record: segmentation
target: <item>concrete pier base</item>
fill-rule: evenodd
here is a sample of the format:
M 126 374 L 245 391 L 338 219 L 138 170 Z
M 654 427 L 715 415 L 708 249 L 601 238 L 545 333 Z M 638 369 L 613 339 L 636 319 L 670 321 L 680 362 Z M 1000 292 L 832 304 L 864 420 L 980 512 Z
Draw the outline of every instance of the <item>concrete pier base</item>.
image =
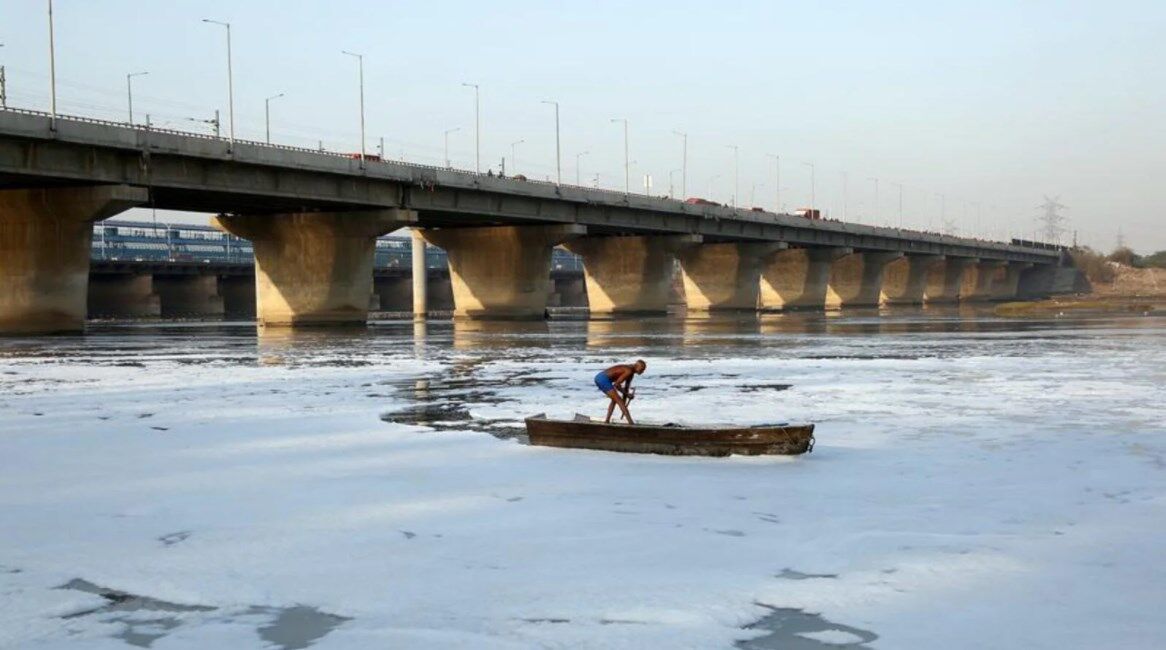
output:
M 947 304 L 959 302 L 960 290 L 963 277 L 968 266 L 979 261 L 974 258 L 966 258 L 946 257 L 942 264 L 936 264 L 928 270 L 924 293 L 924 304 Z
M 891 262 L 884 268 L 881 295 L 881 304 L 890 305 L 919 305 L 923 303 L 929 271 L 944 261 L 944 257 L 939 255 L 907 255 Z
M 831 265 L 836 260 L 854 252 L 849 248 L 803 248 L 780 251 L 774 254 L 764 266 L 760 278 L 760 309 L 765 310 L 820 309 L 824 308 Z
M 545 316 L 550 282 L 551 253 L 554 246 L 585 234 L 585 227 L 574 224 L 557 225 L 477 227 L 422 230 L 425 241 L 446 250 L 453 296 L 455 318 L 520 320 L 541 319 Z
M 87 296 L 87 318 L 127 319 L 142 318 L 157 318 L 162 315 L 160 297 L 154 291 L 152 274 L 117 273 L 111 274 L 90 275 Z
M 840 258 L 831 265 L 825 304 L 826 309 L 839 309 L 844 307 L 875 306 L 879 304 L 881 294 L 883 271 L 888 264 L 902 257 L 904 253 L 892 252 L 859 252 Z
M 993 284 L 998 271 L 1002 270 L 1005 263 L 1001 261 L 981 261 L 973 266 L 964 274 L 961 284 L 959 298 L 961 302 L 983 302 L 991 299 Z
M 408 210 L 388 209 L 374 211 L 230 216 L 220 215 L 211 222 L 222 230 L 252 241 L 255 253 L 257 310 L 258 324 L 263 327 L 288 327 L 362 324 L 366 322 L 372 284 L 375 238 L 416 221 L 416 213 Z
M 1035 265 L 1031 263 L 1011 262 L 1006 264 L 1002 270 L 998 272 L 991 289 L 991 299 L 998 301 L 1014 300 L 1018 295 L 1020 280 L 1023 272 Z
M 701 243 L 701 237 L 693 235 L 666 236 L 582 237 L 569 242 L 563 247 L 583 258 L 588 307 L 593 315 L 608 315 L 626 313 L 667 313 L 670 296 L 676 255 L 681 249 Z
M 703 312 L 729 310 L 754 310 L 758 309 L 759 281 L 760 275 L 767 258 L 787 246 L 783 243 L 726 243 L 702 244 L 682 250 L 678 255 L 682 272 L 686 307 L 691 312 Z
M 162 318 L 222 318 L 225 313 L 224 299 L 219 292 L 218 279 L 217 275 L 167 275 L 157 274 L 154 279 L 154 289 L 160 298 Z
M 0 190 L 0 335 L 10 335 L 84 331 L 87 302 L 92 222 L 106 219 L 149 199 L 146 189 L 120 186 L 75 187 L 28 190 Z

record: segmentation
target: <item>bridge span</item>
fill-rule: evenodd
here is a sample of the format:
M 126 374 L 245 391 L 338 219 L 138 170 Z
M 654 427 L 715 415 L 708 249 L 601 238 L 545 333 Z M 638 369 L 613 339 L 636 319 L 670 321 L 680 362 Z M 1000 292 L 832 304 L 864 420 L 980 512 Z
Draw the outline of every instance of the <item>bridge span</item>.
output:
M 475 318 L 542 318 L 549 290 L 552 249 L 561 245 L 582 258 L 590 310 L 599 314 L 663 312 L 667 307 L 674 269 L 678 269 L 688 310 L 827 308 L 1009 298 L 1021 292 L 1044 294 L 1056 287 L 1066 262 L 1063 250 L 1020 242 L 1002 243 L 733 208 L 388 161 L 358 159 L 348 155 L 217 138 L 17 110 L 0 110 L 0 332 L 74 331 L 83 327 L 93 224 L 135 206 L 214 213 L 214 226 L 250 242 L 254 250 L 258 322 L 265 327 L 362 323 L 367 317 L 377 237 L 406 226 L 414 230 L 414 264 L 424 269 L 423 240 L 446 251 L 456 316 Z M 414 282 L 422 283 L 427 273 L 413 273 Z M 413 302 L 424 313 L 424 299 Z

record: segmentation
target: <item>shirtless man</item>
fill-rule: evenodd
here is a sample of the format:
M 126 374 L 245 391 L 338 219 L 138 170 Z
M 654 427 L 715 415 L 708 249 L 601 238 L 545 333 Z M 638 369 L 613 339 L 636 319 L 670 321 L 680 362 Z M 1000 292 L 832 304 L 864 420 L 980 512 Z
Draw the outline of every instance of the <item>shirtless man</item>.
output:
M 632 365 L 622 364 L 613 366 L 597 374 L 595 378 L 595 384 L 611 401 L 608 407 L 605 423 L 610 423 L 617 404 L 628 424 L 635 424 L 626 405 L 634 396 L 631 386 L 632 379 L 646 370 L 646 363 L 642 360 L 637 360 Z

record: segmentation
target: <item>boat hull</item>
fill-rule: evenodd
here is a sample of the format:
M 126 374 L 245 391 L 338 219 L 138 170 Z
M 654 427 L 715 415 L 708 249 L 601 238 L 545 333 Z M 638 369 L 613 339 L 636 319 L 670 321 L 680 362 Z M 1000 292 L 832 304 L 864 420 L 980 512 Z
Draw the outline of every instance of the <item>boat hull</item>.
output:
M 814 424 L 741 427 L 694 427 L 610 424 L 586 420 L 565 421 L 548 419 L 543 417 L 532 417 L 525 420 L 530 443 L 537 446 L 591 449 L 631 453 L 647 453 L 669 455 L 719 456 L 736 455 L 795 455 L 812 451 Z

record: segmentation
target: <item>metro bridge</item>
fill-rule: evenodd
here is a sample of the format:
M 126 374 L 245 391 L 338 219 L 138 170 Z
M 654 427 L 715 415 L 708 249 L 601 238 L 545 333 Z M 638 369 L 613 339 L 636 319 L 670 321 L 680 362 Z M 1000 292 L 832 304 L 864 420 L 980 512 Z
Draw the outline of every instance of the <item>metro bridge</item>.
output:
M 215 227 L 251 242 L 255 260 L 258 322 L 266 326 L 352 324 L 366 320 L 378 237 L 402 227 L 413 228 L 413 264 L 425 269 L 424 240 L 446 251 L 455 316 L 475 318 L 542 318 L 550 292 L 552 249 L 560 244 L 582 258 L 591 313 L 660 313 L 667 309 L 674 270 L 678 268 L 688 311 L 818 308 L 1006 299 L 1022 292 L 1039 296 L 1060 288 L 1071 274 L 1064 251 L 1020 242 L 994 242 L 682 201 L 302 149 L 12 109 L 0 111 L 0 299 L 0 332 L 71 331 L 84 327 L 91 224 L 136 206 L 212 213 Z M 414 273 L 414 309 L 425 313 L 424 273 Z

